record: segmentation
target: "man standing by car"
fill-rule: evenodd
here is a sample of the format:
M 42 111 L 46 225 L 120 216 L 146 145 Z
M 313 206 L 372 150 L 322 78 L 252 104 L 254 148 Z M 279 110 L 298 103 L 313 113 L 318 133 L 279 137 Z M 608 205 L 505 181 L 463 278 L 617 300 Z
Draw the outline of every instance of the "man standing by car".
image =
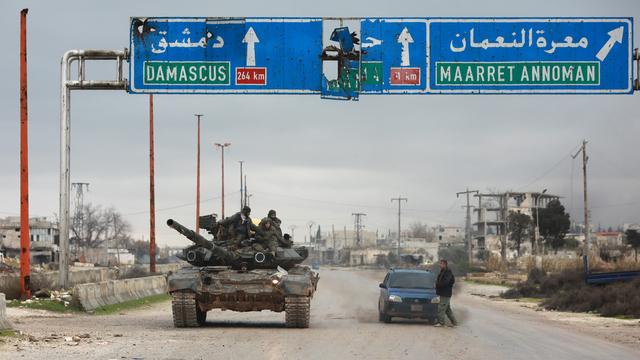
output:
M 453 326 L 457 326 L 457 321 L 455 318 L 450 305 L 450 301 L 452 296 L 452 289 L 455 282 L 455 278 L 452 272 L 448 267 L 448 261 L 442 258 L 439 262 L 440 272 L 436 281 L 436 294 L 440 297 L 440 301 L 438 305 L 437 315 L 438 317 L 436 327 L 440 327 L 445 325 L 445 314 L 449 319 Z

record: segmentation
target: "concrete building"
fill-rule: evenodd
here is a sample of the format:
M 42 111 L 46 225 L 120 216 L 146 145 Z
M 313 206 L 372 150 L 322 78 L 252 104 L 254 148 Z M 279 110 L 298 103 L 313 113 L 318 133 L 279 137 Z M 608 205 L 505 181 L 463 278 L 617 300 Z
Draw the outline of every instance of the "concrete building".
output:
M 349 266 L 370 265 L 376 265 L 383 264 L 387 256 L 391 250 L 387 249 L 370 248 L 366 249 L 351 249 L 349 252 Z
M 59 237 L 57 226 L 54 222 L 49 221 L 44 217 L 35 217 L 30 219 L 29 223 L 30 233 L 30 248 L 31 262 L 35 264 L 49 263 L 55 261 L 58 248 L 57 244 Z M 20 217 L 8 217 L 0 220 L 0 253 L 7 257 L 19 257 L 20 251 Z
M 507 224 L 506 221 L 510 212 L 516 212 L 532 216 L 536 208 L 545 208 L 550 201 L 559 199 L 559 196 L 545 193 L 535 192 L 506 192 L 504 193 L 482 193 L 474 195 L 478 200 L 478 205 L 474 210 L 476 216 L 476 222 L 472 224 L 474 228 L 473 245 L 474 252 L 488 250 L 496 254 L 500 255 L 503 241 L 508 244 Z M 530 241 L 525 241 L 521 248 L 524 253 L 531 252 L 530 245 Z M 512 257 L 516 255 L 515 252 L 508 249 L 507 256 Z
M 595 245 L 600 246 L 619 246 L 624 244 L 624 233 L 615 231 L 612 232 L 597 232 L 593 235 L 595 235 Z
M 433 228 L 433 232 L 435 236 L 436 241 L 444 245 L 449 245 L 463 243 L 465 242 L 465 231 L 463 227 L 459 226 L 450 226 L 438 225 Z

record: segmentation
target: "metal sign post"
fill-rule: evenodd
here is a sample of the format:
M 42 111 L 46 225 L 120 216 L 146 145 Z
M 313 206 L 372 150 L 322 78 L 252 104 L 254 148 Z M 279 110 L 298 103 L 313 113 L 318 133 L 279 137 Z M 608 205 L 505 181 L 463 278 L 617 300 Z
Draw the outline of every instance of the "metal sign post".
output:
M 123 63 L 128 60 L 128 50 L 70 50 L 65 53 L 61 62 L 61 102 L 60 125 L 60 183 L 59 206 L 59 229 L 60 243 L 59 266 L 59 283 L 62 288 L 69 288 L 69 241 L 70 175 L 70 100 L 71 90 L 126 90 L 127 82 L 122 73 Z M 112 60 L 116 62 L 116 75 L 114 80 L 85 80 L 85 60 Z M 78 65 L 78 74 L 77 79 L 71 79 L 71 66 L 75 61 Z

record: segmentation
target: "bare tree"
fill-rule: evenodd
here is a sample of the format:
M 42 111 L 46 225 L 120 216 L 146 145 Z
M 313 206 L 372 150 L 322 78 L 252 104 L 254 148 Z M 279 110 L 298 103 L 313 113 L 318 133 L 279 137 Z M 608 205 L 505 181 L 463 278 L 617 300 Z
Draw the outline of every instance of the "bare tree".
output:
M 428 241 L 433 241 L 434 237 L 433 233 L 428 230 L 428 225 L 419 221 L 415 221 L 409 225 L 409 233 L 411 237 L 416 238 L 422 238 Z
M 81 228 L 76 227 L 77 222 L 73 221 L 71 223 L 72 240 L 78 247 L 89 248 L 95 248 L 103 246 L 107 240 L 109 246 L 128 246 L 131 240 L 129 233 L 131 229 L 130 223 L 123 218 L 122 214 L 112 207 L 105 209 L 98 205 L 88 203 L 83 206 L 82 213 L 83 219 Z

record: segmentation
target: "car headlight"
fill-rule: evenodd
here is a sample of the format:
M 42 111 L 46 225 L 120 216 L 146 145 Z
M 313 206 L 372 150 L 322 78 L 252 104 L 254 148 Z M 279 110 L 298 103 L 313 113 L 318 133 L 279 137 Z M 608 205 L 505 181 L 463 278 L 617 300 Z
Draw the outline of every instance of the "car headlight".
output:
M 438 296 L 436 296 L 431 299 L 431 303 L 440 303 L 440 297 Z
M 390 295 L 388 300 L 391 302 L 402 302 L 402 298 L 400 296 L 394 295 Z

